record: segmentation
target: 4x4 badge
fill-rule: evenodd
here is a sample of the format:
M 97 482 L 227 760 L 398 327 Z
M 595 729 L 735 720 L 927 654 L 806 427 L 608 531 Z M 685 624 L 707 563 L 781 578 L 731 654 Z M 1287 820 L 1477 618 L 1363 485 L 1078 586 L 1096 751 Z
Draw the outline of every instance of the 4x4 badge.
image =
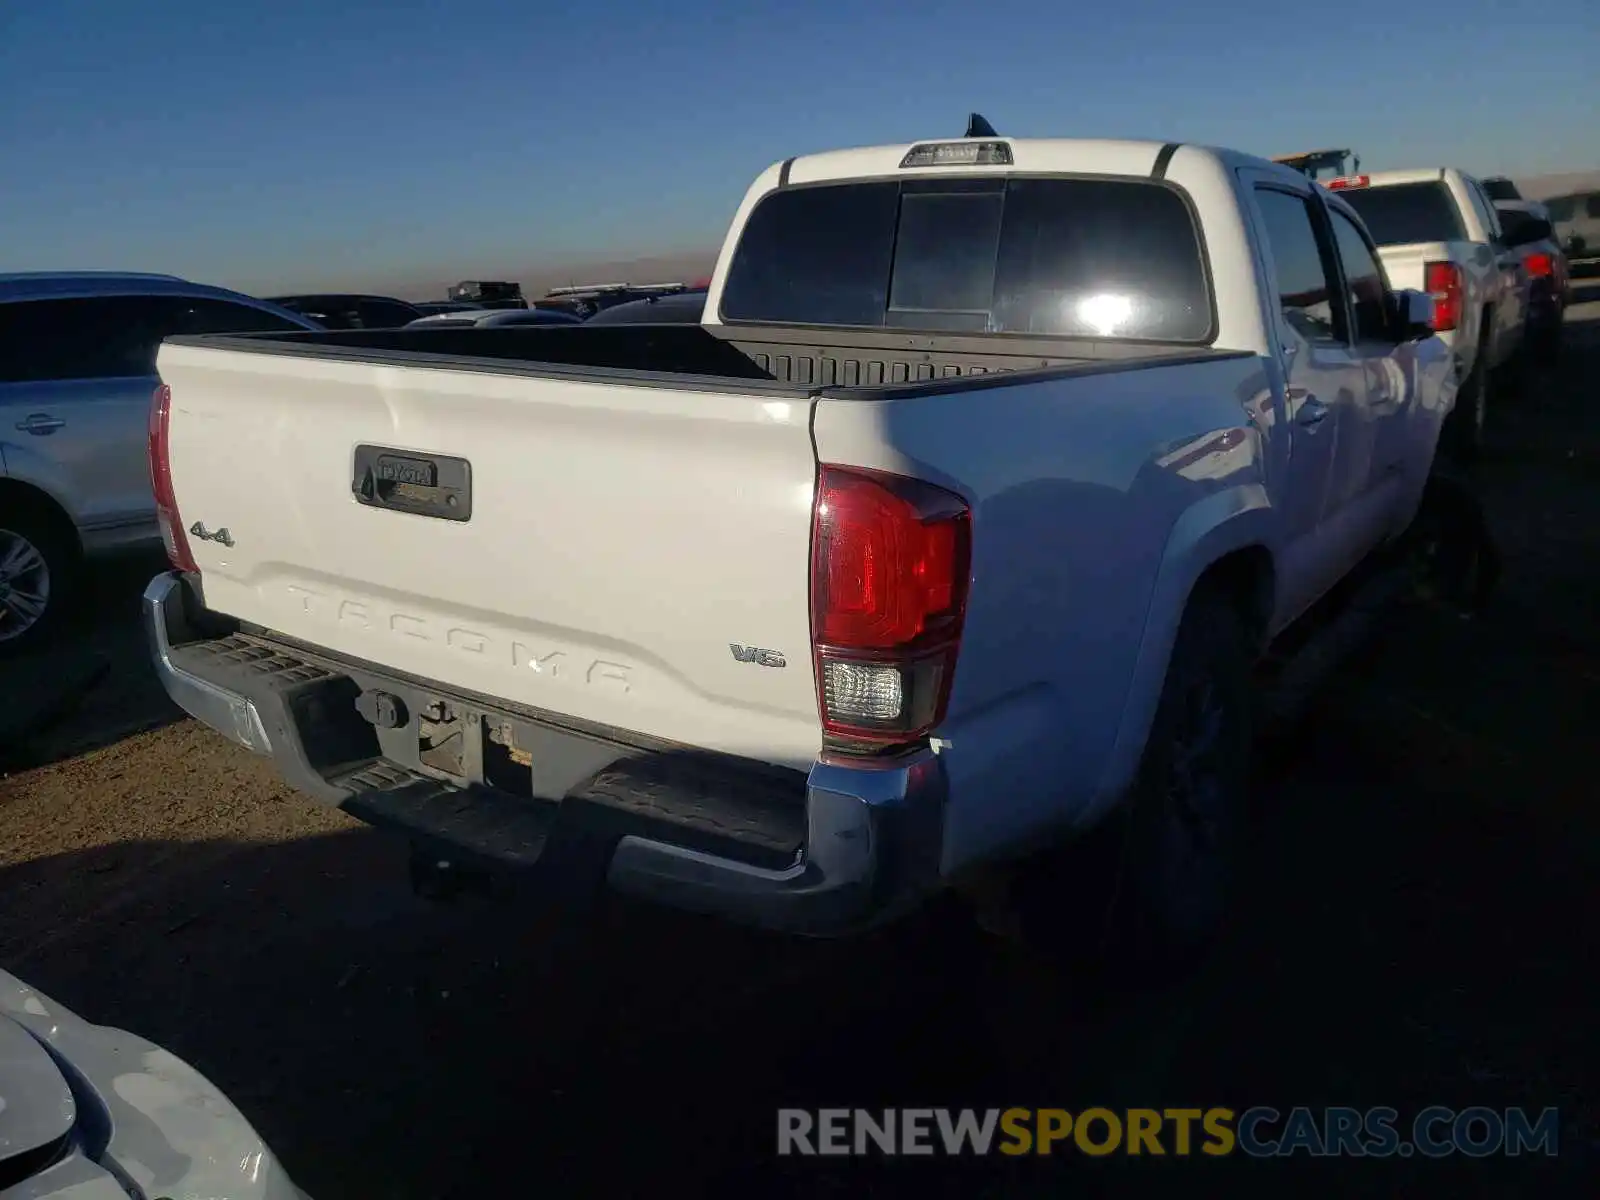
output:
M 231 548 L 235 543 L 228 529 L 224 526 L 213 533 L 207 531 L 203 522 L 196 521 L 189 529 L 189 533 L 198 539 L 216 542 Z

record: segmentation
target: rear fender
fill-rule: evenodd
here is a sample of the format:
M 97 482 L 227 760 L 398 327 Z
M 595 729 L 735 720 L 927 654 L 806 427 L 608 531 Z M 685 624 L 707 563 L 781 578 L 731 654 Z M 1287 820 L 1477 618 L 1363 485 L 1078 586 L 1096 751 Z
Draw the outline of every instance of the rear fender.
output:
M 1187 509 L 1173 526 L 1159 567 L 1117 735 L 1085 819 L 1092 822 L 1115 804 L 1133 782 L 1153 720 L 1179 625 L 1192 590 L 1205 571 L 1230 553 L 1257 545 L 1275 554 L 1278 538 L 1278 520 L 1261 483 L 1251 483 L 1213 493 Z
M 67 476 L 54 462 L 27 447 L 14 442 L 0 443 L 0 477 L 35 488 L 62 509 L 75 525 L 79 524 L 80 514 Z

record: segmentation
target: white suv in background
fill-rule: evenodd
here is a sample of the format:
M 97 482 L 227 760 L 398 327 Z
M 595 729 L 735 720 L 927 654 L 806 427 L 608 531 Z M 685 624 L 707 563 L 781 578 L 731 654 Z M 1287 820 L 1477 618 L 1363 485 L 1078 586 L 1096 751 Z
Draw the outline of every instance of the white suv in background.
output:
M 35 640 L 61 610 L 81 557 L 160 539 L 146 460 L 150 399 L 156 385 L 155 354 L 166 335 L 320 328 L 316 323 L 285 309 L 237 293 L 161 275 L 67 272 L 0 274 L 0 654 L 14 652 Z
M 1429 292 L 1435 301 L 1435 329 L 1455 354 L 1461 389 L 1444 433 L 1445 446 L 1461 458 L 1472 458 L 1481 446 L 1493 372 L 1508 364 L 1523 348 L 1529 278 L 1516 247 L 1508 244 L 1491 200 L 1478 180 L 1452 168 L 1428 168 L 1357 175 L 1326 181 L 1325 186 L 1336 191 L 1357 211 L 1377 244 L 1391 287 Z

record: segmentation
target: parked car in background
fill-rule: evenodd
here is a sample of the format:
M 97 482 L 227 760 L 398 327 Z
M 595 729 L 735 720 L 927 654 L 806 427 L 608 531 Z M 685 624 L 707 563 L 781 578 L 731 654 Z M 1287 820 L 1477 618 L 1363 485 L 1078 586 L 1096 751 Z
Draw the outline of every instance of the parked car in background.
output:
M 707 294 L 706 290 L 693 290 L 635 300 L 603 309 L 587 319 L 586 324 L 595 325 L 637 323 L 699 323 L 702 318 Z
M 1562 339 L 1564 311 L 1570 300 L 1570 267 L 1565 253 L 1557 241 L 1547 207 L 1540 202 L 1516 199 L 1496 199 L 1494 205 L 1501 224 L 1505 241 L 1520 253 L 1529 284 L 1526 330 L 1528 351 L 1539 358 L 1547 360 L 1559 354 Z
M 156 385 L 155 354 L 164 336 L 179 334 L 318 329 L 317 323 L 288 309 L 234 292 L 164 275 L 85 272 L 0 274 L 0 653 L 20 650 L 43 633 L 69 599 L 80 558 L 160 539 L 145 452 L 150 396 Z
M 534 302 L 534 307 L 556 311 L 565 311 L 584 320 L 608 308 L 655 296 L 664 296 L 687 290 L 688 285 L 681 282 L 672 282 L 637 285 L 624 282 L 575 285 L 551 288 L 545 295 Z
M 463 281 L 448 288 L 447 295 L 450 300 L 471 303 L 478 307 L 489 309 L 520 309 L 528 307 L 519 283 L 507 281 Z
M 535 871 L 585 897 L 605 884 L 668 904 L 811 934 L 859 930 L 1030 849 L 1099 831 L 1075 870 L 1045 869 L 1027 921 L 1059 945 L 1181 961 L 1223 928 L 1245 808 L 1253 662 L 1344 582 L 1358 587 L 1419 513 L 1456 377 L 1425 294 L 1392 291 L 1359 216 L 1339 195 L 1263 158 L 1178 143 L 979 137 L 794 157 L 761 173 L 739 204 L 698 325 L 574 328 L 537 335 L 469 328 L 171 340 L 163 348 L 150 451 L 173 541 L 173 570 L 153 580 L 143 600 L 155 669 L 176 704 L 276 765 L 297 788 L 426 846 L 424 862 Z M 227 526 L 236 545 L 182 533 Z
M 1523 346 L 1529 288 L 1519 249 L 1506 243 L 1495 208 L 1476 179 L 1455 169 L 1433 168 L 1345 176 L 1325 183 L 1356 210 L 1378 244 L 1385 271 L 1394 287 L 1422 289 L 1435 299 L 1435 328 L 1453 351 L 1462 388 L 1444 434 L 1448 445 L 1461 458 L 1473 457 L 1480 447 L 1496 371 L 1512 362 Z
M 474 303 L 459 301 L 446 301 L 444 302 L 410 302 L 412 307 L 424 316 L 438 315 L 448 313 L 475 311 L 482 311 L 482 306 Z
M 272 297 L 272 302 L 308 316 L 328 329 L 399 328 L 423 315 L 418 308 L 407 302 L 390 297 L 358 294 L 301 294 Z
M 1600 191 L 1586 191 L 1547 199 L 1545 203 L 1554 226 L 1557 240 L 1574 266 L 1581 264 L 1587 267 L 1600 259 Z
M 1514 181 L 1504 176 L 1494 176 L 1483 179 L 1481 183 L 1485 194 L 1496 204 L 1503 201 L 1520 202 L 1525 200 Z
M 0 1196 L 22 1200 L 85 1200 L 132 1197 L 207 1197 L 216 1200 L 306 1200 L 250 1123 L 213 1083 L 165 1049 L 128 1032 L 89 1023 L 53 999 L 0 970 Z
M 478 310 L 437 314 L 421 318 L 408 324 L 405 328 L 412 329 L 442 328 L 575 325 L 581 323 L 579 318 L 563 312 L 534 309 L 514 310 Z

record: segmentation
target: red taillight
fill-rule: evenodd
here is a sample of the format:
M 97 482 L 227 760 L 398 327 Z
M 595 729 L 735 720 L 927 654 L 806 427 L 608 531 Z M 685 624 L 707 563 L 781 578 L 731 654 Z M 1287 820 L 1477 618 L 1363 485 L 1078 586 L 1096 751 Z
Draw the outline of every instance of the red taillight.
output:
M 149 470 L 159 523 L 169 560 L 179 570 L 198 573 L 199 569 L 192 555 L 177 507 L 171 478 L 169 440 L 171 392 L 169 386 L 162 384 L 156 388 L 151 401 L 148 429 L 148 454 Z
M 1554 258 L 1548 253 L 1534 253 L 1528 255 L 1525 260 L 1525 264 L 1530 274 L 1535 277 L 1548 277 L 1554 275 Z
M 1352 177 L 1334 178 L 1327 182 L 1326 187 L 1330 190 L 1347 190 L 1351 188 L 1362 188 L 1370 185 L 1370 177 L 1365 174 Z
M 1463 282 L 1460 266 L 1449 262 L 1429 262 L 1424 267 L 1424 290 L 1433 298 L 1434 306 L 1433 329 L 1439 333 L 1458 329 L 1462 313 Z
M 881 472 L 825 465 L 821 468 L 816 498 L 811 573 L 812 631 L 822 723 L 826 733 L 837 740 L 876 746 L 911 742 L 926 735 L 945 715 L 963 623 L 971 555 L 970 508 L 959 495 L 917 480 Z

